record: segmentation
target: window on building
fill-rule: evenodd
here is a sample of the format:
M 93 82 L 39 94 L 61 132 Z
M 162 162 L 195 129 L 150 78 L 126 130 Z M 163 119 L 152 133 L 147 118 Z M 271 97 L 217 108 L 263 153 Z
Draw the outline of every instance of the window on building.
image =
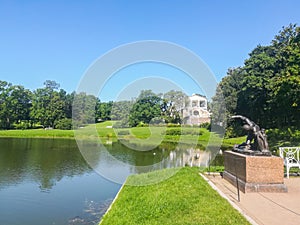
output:
M 197 101 L 192 101 L 192 107 L 196 107 L 197 105 Z
M 199 116 L 199 111 L 196 110 L 192 113 L 196 116 Z
M 204 101 L 200 101 L 200 107 L 206 107 L 206 102 Z

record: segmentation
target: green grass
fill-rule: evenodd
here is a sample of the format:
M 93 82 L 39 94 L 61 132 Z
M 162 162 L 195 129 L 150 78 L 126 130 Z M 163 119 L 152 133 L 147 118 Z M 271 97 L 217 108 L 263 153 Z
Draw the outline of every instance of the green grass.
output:
M 210 187 L 207 183 L 199 174 L 199 169 L 186 167 L 179 170 L 174 176 L 155 185 L 141 186 L 134 186 L 124 185 L 116 200 L 112 206 L 109 212 L 105 215 L 100 223 L 102 225 L 116 225 L 120 224 L 137 225 L 156 225 L 160 224 L 167 225 L 178 225 L 221 224 L 219 225 L 228 224 L 249 224 L 243 216 L 237 211 L 224 199 L 214 190 Z M 131 176 L 127 179 L 126 184 L 146 181 L 158 177 L 163 177 L 166 173 L 169 174 L 171 169 L 157 171 L 145 174 Z
M 126 140 L 134 144 L 147 144 L 151 145 L 163 142 L 179 143 L 184 143 L 188 144 L 192 143 L 203 147 L 203 150 L 208 143 L 220 143 L 220 139 L 217 134 L 211 133 L 207 130 L 203 128 L 188 127 L 176 128 L 170 127 L 166 128 L 162 127 L 140 127 L 116 129 L 111 128 L 114 122 L 112 121 L 107 121 L 102 123 L 98 123 L 94 125 L 89 125 L 81 129 L 75 130 L 76 137 L 86 139 L 95 139 L 99 137 L 104 141 L 108 139 L 115 142 L 117 138 Z M 30 129 L 26 130 L 0 130 L 0 137 L 9 137 L 32 138 L 74 138 L 75 136 L 73 130 L 61 130 L 55 129 L 51 130 L 37 129 Z M 223 149 L 230 149 L 234 144 L 238 144 L 245 141 L 245 137 L 238 138 L 224 139 L 222 146 Z M 164 135 L 166 132 L 165 128 L 169 131 L 180 129 L 183 135 Z M 201 135 L 196 135 L 200 130 Z
M 227 150 L 232 149 L 232 147 L 236 144 L 240 144 L 246 141 L 246 136 L 241 136 L 243 137 L 229 138 L 223 139 L 222 149 Z
M 59 130 L 55 129 L 51 130 L 37 129 L 30 129 L 26 130 L 0 130 L 0 137 L 8 137 L 27 138 L 74 138 L 74 131 L 72 130 Z

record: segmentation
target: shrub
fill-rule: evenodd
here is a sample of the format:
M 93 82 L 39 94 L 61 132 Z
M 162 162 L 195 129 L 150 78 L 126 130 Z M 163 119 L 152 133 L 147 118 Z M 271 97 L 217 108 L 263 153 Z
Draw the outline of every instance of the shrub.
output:
M 21 122 L 16 124 L 15 123 L 13 127 L 16 129 L 23 129 L 21 130 L 25 129 L 29 129 L 31 126 L 31 124 L 30 123 L 26 121 L 27 122 Z
M 148 127 L 149 125 L 143 122 L 139 122 L 139 124 L 135 127 Z
M 169 123 L 168 122 L 167 127 L 181 127 L 181 125 L 179 124 Z
M 165 131 L 165 135 L 178 136 L 182 135 L 181 134 L 181 129 L 170 129 Z
M 130 134 L 129 130 L 122 130 L 118 132 L 118 135 L 130 135 Z
M 181 129 L 176 128 L 174 129 L 169 129 L 164 132 L 163 135 L 179 136 L 182 135 L 202 135 L 203 133 L 204 132 L 198 129 Z
M 278 150 L 278 147 L 283 146 L 296 146 L 300 145 L 300 131 L 294 128 L 284 128 L 280 129 L 276 128 L 274 129 L 269 129 L 266 131 L 267 137 L 270 149 L 274 151 Z
M 212 125 L 208 122 L 200 124 L 200 128 L 206 128 L 204 129 L 210 130 L 211 126 Z
M 55 122 L 54 126 L 56 129 L 67 130 L 71 130 L 72 128 L 72 119 L 66 118 L 62 118 L 64 119 L 61 119 Z

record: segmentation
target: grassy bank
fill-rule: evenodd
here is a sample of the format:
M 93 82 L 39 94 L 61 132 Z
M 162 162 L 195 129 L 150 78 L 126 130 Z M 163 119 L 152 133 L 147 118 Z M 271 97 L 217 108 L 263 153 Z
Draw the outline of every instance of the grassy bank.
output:
M 197 168 L 188 168 L 186 167 L 179 170 L 174 176 L 155 185 L 141 186 L 134 186 L 124 185 L 116 200 L 112 206 L 109 212 L 105 215 L 100 223 L 101 225 L 122 224 L 140 225 L 141 224 L 147 225 L 162 224 L 166 225 L 201 224 L 239 224 L 249 224 L 241 214 L 231 207 L 231 205 L 214 190 L 199 176 Z M 126 184 L 134 182 L 143 183 L 143 180 L 164 175 L 164 173 L 169 173 L 168 170 L 163 170 L 144 174 L 132 176 L 127 179 Z
M 60 130 L 56 129 L 51 130 L 39 129 L 30 129 L 26 130 L 0 130 L 0 137 L 6 137 L 25 138 L 74 138 L 74 131 L 72 130 Z
M 112 129 L 113 122 L 109 121 L 96 124 L 96 126 L 90 125 L 82 129 L 76 130 L 76 137 L 87 138 L 87 139 L 100 137 L 104 141 L 108 140 L 115 141 L 118 139 L 122 139 L 132 143 L 141 144 L 150 143 L 171 142 L 192 143 L 196 143 L 200 146 L 206 146 L 209 141 L 218 143 L 217 142 L 221 141 L 216 133 L 211 133 L 207 130 L 203 128 L 183 127 L 184 128 L 176 127 L 170 127 L 166 128 L 162 127 L 156 127 L 152 128 L 146 127 L 140 127 L 116 129 Z M 51 130 L 39 129 L 27 130 L 0 130 L 0 137 L 9 137 L 32 138 L 75 138 L 74 130 L 63 130 L 53 129 Z M 223 149 L 230 149 L 234 144 L 243 142 L 245 138 L 243 136 L 242 138 L 226 139 L 223 142 Z

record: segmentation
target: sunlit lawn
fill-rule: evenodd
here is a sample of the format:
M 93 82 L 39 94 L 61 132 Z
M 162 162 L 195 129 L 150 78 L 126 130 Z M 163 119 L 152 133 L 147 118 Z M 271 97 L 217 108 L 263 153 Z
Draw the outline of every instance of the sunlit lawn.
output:
M 147 225 L 156 225 L 160 224 L 167 225 L 183 225 L 187 224 L 191 225 L 208 224 L 234 224 L 238 225 L 245 224 L 249 224 L 243 216 L 237 211 L 224 199 L 214 190 L 207 183 L 199 174 L 199 169 L 186 167 L 181 169 L 170 178 L 156 184 L 144 186 L 135 186 L 125 185 L 121 191 L 117 199 L 110 210 L 103 218 L 101 225 L 113 225 L 123 224 L 138 225 L 142 224 Z M 142 184 L 146 181 L 160 177 L 168 176 L 173 168 L 144 174 L 131 176 L 127 179 L 126 184 Z
M 189 127 L 150 127 L 118 128 L 119 129 L 111 128 L 114 122 L 110 121 L 105 122 L 86 126 L 86 127 L 75 130 L 75 134 L 73 130 L 62 130 L 54 129 L 50 130 L 40 129 L 18 130 L 0 130 L 0 137 L 42 138 L 74 138 L 75 135 L 77 138 L 95 139 L 99 137 L 102 140 L 108 140 L 115 141 L 118 139 L 122 139 L 137 144 L 155 144 L 163 142 L 169 142 L 190 144 L 202 146 L 204 149 L 208 143 L 219 145 L 223 142 L 223 146 L 226 148 L 231 148 L 234 144 L 241 143 L 246 139 L 244 137 L 228 139 L 224 139 L 218 135 L 203 128 Z M 181 130 L 182 135 L 166 135 L 166 130 Z M 198 135 L 199 130 L 202 135 Z

